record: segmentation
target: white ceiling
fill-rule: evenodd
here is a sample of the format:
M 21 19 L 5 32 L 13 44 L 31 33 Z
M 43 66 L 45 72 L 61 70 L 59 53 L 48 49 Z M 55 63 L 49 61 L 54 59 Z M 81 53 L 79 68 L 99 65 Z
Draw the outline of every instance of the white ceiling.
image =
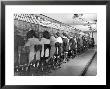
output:
M 68 24 L 74 27 L 83 31 L 89 30 L 88 25 L 87 27 L 88 23 L 87 25 L 88 21 L 90 23 L 92 23 L 91 27 L 96 30 L 96 24 L 94 23 L 97 23 L 93 20 L 97 20 L 97 14 L 93 13 L 87 13 L 82 15 L 84 16 L 79 16 L 78 18 L 74 18 L 74 14 L 76 13 L 67 13 L 69 14 L 65 13 L 67 14 L 60 13 L 62 14 L 51 13 L 53 14 L 49 14 L 45 13 L 47 14 L 42 13 L 45 15 L 49 17 L 64 23 L 67 24 Z
M 90 13 L 88 14 L 83 14 L 83 16 L 79 17 L 85 20 L 83 22 L 81 19 L 77 18 L 73 18 L 74 14 L 74 13 L 69 14 L 71 13 L 67 14 L 62 14 L 64 13 L 58 14 L 54 13 L 50 14 L 46 14 L 48 13 L 44 14 L 45 15 L 59 21 L 67 24 L 73 25 L 79 23 L 77 24 L 81 24 L 80 25 L 85 23 L 85 21 L 87 21 L 91 23 L 95 22 L 93 21 L 97 19 L 97 15 L 95 14 Z M 73 24 L 73 22 L 74 22 L 74 23 Z

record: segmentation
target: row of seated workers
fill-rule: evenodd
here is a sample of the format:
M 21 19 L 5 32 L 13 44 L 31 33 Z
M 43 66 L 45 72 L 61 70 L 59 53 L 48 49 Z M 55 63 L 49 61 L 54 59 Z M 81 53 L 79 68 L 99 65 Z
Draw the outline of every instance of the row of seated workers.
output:
M 60 68 L 60 64 L 68 62 L 70 59 L 74 59 L 75 56 L 80 54 L 84 52 L 86 50 L 90 48 L 93 48 L 95 43 L 94 40 L 95 39 L 88 36 L 83 35 L 79 35 L 69 36 L 65 33 L 61 33 L 59 32 L 55 33 L 51 33 L 51 34 L 47 31 L 41 32 L 37 32 L 37 33 L 33 30 L 29 30 L 26 35 L 26 39 L 27 39 L 24 45 L 23 46 L 19 46 L 17 52 L 17 56 L 18 54 L 17 60 L 19 63 L 19 65 L 15 65 L 15 72 L 20 72 L 33 71 L 37 73 L 40 71 L 41 72 L 50 72 L 51 69 Z M 22 52 L 27 53 L 26 57 L 24 57 L 24 59 L 21 56 Z M 21 61 L 25 59 L 26 60 L 27 58 L 28 62 L 26 63 L 21 63 L 23 62 Z M 19 44 L 16 41 L 15 39 L 16 44 Z M 21 42 L 23 43 L 22 40 Z M 19 49 L 20 48 L 22 49 Z

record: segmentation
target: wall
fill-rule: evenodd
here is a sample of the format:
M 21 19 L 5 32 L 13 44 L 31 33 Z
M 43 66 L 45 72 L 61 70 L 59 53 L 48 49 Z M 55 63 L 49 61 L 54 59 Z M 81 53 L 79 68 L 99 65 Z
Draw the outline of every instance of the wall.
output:
M 94 32 L 93 35 L 95 41 L 95 45 L 97 45 L 97 32 Z

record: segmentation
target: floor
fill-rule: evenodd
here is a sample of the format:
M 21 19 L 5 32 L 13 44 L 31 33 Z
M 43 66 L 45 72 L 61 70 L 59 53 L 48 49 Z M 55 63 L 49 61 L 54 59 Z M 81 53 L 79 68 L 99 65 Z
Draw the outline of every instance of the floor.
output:
M 97 55 L 96 55 L 93 61 L 89 67 L 87 73 L 84 75 L 89 76 L 96 76 L 97 74 Z
M 93 56 L 96 51 L 96 49 L 90 49 L 88 50 L 84 53 L 78 56 L 73 59 L 72 59 L 67 63 L 62 64 L 60 69 L 53 71 L 51 71 L 53 72 L 47 75 L 49 76 L 81 76 L 81 75 L 83 72 L 86 66 Z M 85 72 L 85 76 L 95 76 L 97 73 L 97 57 L 96 55 L 92 62 L 93 63 L 89 64 L 88 68 L 86 69 L 88 69 L 86 73 Z

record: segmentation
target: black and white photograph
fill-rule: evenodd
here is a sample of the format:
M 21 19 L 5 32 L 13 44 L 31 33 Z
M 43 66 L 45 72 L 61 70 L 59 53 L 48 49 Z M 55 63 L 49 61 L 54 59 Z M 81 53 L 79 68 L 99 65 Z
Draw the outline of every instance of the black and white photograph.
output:
M 21 5 L 6 5 L 5 10 L 5 39 L 5 64 L 5 79 L 6 85 L 90 85 L 105 84 L 106 76 L 106 5 L 69 5 L 65 3 L 63 5 L 59 3 L 48 4 L 44 3 L 36 3 L 35 5 L 31 4 Z
M 47 13 L 35 14 L 29 13 L 31 14 L 21 13 L 14 13 L 13 17 L 14 23 L 14 72 L 14 76 L 96 76 L 97 74 L 97 14 L 95 13 Z

